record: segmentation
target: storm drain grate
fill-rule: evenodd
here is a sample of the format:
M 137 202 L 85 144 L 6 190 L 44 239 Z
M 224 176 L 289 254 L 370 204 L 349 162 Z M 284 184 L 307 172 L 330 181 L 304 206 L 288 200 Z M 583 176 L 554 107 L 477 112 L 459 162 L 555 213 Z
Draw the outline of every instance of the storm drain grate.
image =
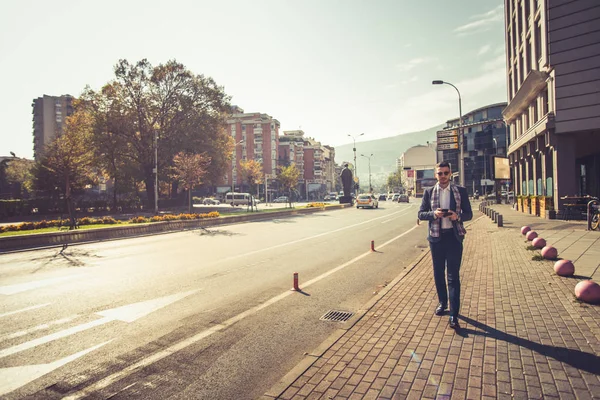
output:
M 319 319 L 325 321 L 345 322 L 350 319 L 353 315 L 353 313 L 352 312 L 342 311 L 330 310 L 324 315 Z

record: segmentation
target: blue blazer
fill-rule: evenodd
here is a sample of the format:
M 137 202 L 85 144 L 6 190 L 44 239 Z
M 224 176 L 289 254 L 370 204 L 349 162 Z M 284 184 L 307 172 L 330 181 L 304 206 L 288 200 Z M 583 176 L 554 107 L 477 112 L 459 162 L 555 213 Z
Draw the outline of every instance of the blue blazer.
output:
M 459 191 L 461 199 L 461 212 L 459 215 L 459 221 L 452 221 L 455 237 L 460 241 L 464 240 L 464 236 L 458 234 L 458 224 L 462 225 L 463 221 L 468 221 L 472 219 L 473 215 L 467 191 L 464 187 L 456 186 Z M 429 221 L 429 226 L 427 240 L 431 242 L 439 242 L 441 237 L 430 237 L 430 231 L 431 225 L 435 219 L 434 214 L 434 210 L 431 209 L 431 200 L 433 188 L 432 187 L 425 190 L 423 196 L 421 205 L 418 214 L 418 218 L 421 220 L 425 220 Z M 450 205 L 450 209 L 456 212 L 456 201 L 454 197 L 454 193 L 451 190 Z

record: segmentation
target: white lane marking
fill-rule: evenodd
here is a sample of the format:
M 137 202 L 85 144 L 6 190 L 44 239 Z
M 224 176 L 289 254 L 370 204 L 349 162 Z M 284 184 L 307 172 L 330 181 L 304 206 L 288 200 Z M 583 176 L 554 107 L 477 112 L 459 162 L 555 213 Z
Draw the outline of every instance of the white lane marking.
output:
M 50 334 L 24 343 L 0 350 L 0 359 L 16 353 L 56 340 L 117 320 L 128 322 L 132 322 L 148 314 L 177 301 L 198 291 L 198 289 L 190 291 L 184 292 L 160 298 L 136 303 L 96 313 L 96 315 L 104 316 L 103 318 L 85 323 Z
M 91 352 L 111 342 L 113 340 L 110 340 L 82 351 L 47 364 L 41 364 L 4 368 L 0 368 L 0 396 L 4 395 L 15 390 L 36 379 L 66 364 Z
M 381 222 L 381 224 L 383 224 L 388 223 L 393 221 L 399 217 L 406 215 L 409 211 L 413 211 L 409 209 L 406 209 L 404 213 L 404 211 L 400 212 L 401 214 L 397 216 Z M 409 206 L 412 207 L 412 206 L 413 205 Z
M 27 282 L 24 283 L 5 286 L 0 286 L 0 294 L 5 295 L 10 295 L 19 293 L 50 285 L 56 283 L 82 276 L 84 274 L 77 274 L 75 275 L 66 276 L 62 277 L 52 278 L 37 281 Z
M 53 321 L 33 327 L 26 330 L 16 332 L 5 336 L 0 338 L 0 342 L 7 340 L 13 339 L 33 333 L 38 331 L 47 329 L 53 326 L 58 325 L 64 324 L 73 320 L 80 316 L 76 315 L 71 316 L 67 317 L 57 320 Z
M 317 238 L 335 233 L 349 229 L 352 229 L 358 226 L 373 222 L 380 219 L 387 218 L 396 214 L 400 214 L 405 212 L 407 210 L 400 210 L 402 211 L 397 211 L 389 215 L 386 215 L 368 220 L 358 223 L 322 233 L 312 236 L 276 245 L 237 255 L 232 256 L 227 258 L 220 259 L 219 262 L 222 262 L 244 257 L 279 248 Z
M 51 304 L 52 303 L 44 303 L 46 304 L 41 304 L 25 308 L 18 310 L 13 311 L 0 314 L 0 318 L 12 315 L 19 313 L 28 311 L 40 308 L 45 307 Z
M 228 327 L 293 294 L 293 291 L 288 290 L 227 320 L 220 324 L 211 327 L 189 338 L 177 343 L 119 371 L 106 377 L 99 381 L 68 396 L 63 398 L 63 400 L 76 400 L 89 395 L 99 390 L 103 389 L 135 372 L 200 341 L 207 337 Z M 301 286 L 305 288 L 348 266 L 373 253 L 368 251 L 341 265 L 332 269 L 319 276 L 308 281 Z M 379 246 L 381 248 L 395 241 L 419 227 L 415 226 Z

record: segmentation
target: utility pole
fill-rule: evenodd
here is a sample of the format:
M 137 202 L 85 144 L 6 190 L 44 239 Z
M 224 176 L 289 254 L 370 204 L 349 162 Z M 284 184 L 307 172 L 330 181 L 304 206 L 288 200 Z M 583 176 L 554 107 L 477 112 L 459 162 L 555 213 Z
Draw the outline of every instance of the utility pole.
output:
M 347 135 L 353 138 L 353 143 L 354 163 L 354 172 L 355 180 L 354 189 L 356 197 L 358 195 L 356 187 L 356 183 L 358 182 L 357 161 L 356 154 L 356 140 L 355 142 L 356 137 L 352 135 L 349 134 Z M 360 133 L 362 134 L 356 136 L 363 136 L 364 134 L 365 133 Z

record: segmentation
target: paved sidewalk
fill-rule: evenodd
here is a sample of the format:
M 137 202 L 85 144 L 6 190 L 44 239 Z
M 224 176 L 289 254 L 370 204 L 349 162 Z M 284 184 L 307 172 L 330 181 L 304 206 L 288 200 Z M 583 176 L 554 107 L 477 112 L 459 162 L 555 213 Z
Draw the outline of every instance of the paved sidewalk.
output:
M 262 399 L 495 399 L 579 399 L 600 398 L 600 307 L 580 303 L 574 298 L 573 288 L 580 279 L 559 277 L 553 273 L 553 261 L 532 261 L 532 251 L 526 250 L 527 243 L 518 230 L 522 222 L 507 208 L 505 218 L 507 228 L 499 228 L 487 217 L 476 211 L 474 220 L 468 228 L 461 271 L 462 283 L 461 328 L 456 332 L 448 327 L 448 316 L 436 317 L 433 312 L 437 303 L 433 280 L 430 253 L 426 254 L 387 287 L 387 291 L 367 305 L 365 314 L 352 318 L 348 324 L 354 324 L 340 330 L 308 356 L 265 395 Z M 555 229 L 562 221 L 546 223 L 541 220 L 535 229 L 544 234 L 571 228 Z M 558 244 L 569 237 L 565 230 L 563 237 L 556 236 Z M 581 228 L 573 227 L 573 232 L 580 232 Z

